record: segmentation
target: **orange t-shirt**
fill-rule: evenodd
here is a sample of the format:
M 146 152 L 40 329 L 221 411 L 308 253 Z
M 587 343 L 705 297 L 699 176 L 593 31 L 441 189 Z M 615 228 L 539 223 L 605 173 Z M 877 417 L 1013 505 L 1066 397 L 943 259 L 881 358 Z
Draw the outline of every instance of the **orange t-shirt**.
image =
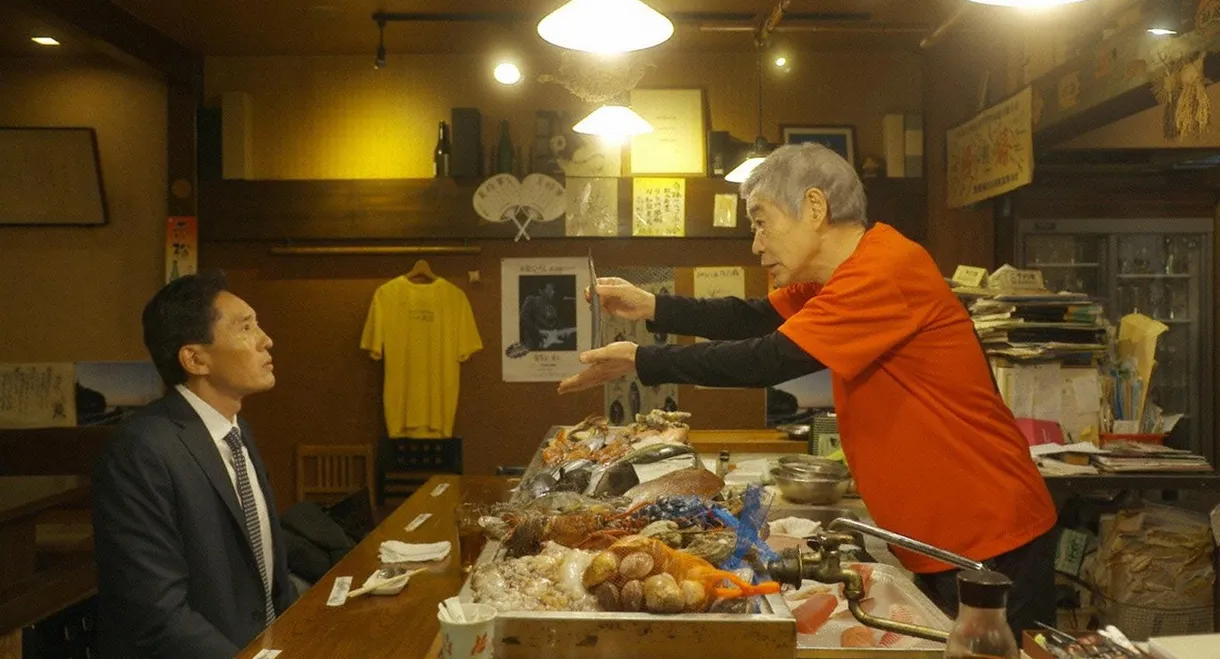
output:
M 864 502 L 878 526 L 980 561 L 986 560 L 1021 546 L 1052 528 L 1057 514 L 1045 484 L 1031 459 L 1027 442 L 996 389 L 967 312 L 948 287 L 928 252 L 889 226 L 878 223 L 866 232 L 855 250 L 824 285 L 796 284 L 772 292 L 768 300 L 786 320 L 778 330 L 830 369 L 842 446 Z M 950 569 L 947 564 L 895 547 L 895 554 L 912 572 L 925 573 Z

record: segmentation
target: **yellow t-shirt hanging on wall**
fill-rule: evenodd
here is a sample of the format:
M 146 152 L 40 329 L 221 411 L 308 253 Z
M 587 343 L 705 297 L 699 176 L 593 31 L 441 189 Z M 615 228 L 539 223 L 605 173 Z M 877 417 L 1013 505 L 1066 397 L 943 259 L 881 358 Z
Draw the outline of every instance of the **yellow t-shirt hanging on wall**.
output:
M 443 438 L 452 436 L 460 384 L 460 364 L 482 347 L 470 304 L 464 292 L 454 284 L 439 277 L 428 283 L 415 283 L 402 276 L 381 285 L 373 296 L 360 343 L 373 359 L 384 360 L 385 368 L 383 400 L 387 433 L 390 438 Z

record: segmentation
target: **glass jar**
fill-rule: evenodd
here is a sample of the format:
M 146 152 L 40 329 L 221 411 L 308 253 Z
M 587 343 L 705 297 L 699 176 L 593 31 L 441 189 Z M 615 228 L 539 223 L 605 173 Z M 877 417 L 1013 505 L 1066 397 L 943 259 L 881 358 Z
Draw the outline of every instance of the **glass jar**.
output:
M 1015 639 L 1006 619 L 1006 598 L 1012 583 L 1009 578 L 998 572 L 987 570 L 962 570 L 957 577 L 959 600 L 959 609 L 957 617 L 946 644 L 944 655 L 945 659 L 1019 659 L 1020 654 Z

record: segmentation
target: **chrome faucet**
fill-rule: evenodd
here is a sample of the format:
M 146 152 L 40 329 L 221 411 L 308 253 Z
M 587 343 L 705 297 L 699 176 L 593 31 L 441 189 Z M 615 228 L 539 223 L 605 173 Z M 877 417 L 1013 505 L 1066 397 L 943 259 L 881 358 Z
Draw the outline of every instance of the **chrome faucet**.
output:
M 807 540 L 808 552 L 793 547 L 782 552 L 779 559 L 768 564 L 768 570 L 772 579 L 799 588 L 803 579 L 811 579 L 824 583 L 844 583 L 843 594 L 854 617 L 866 626 L 933 641 L 945 642 L 949 636 L 947 632 L 924 626 L 911 624 L 874 616 L 863 611 L 860 604 L 865 595 L 862 578 L 856 570 L 841 564 L 842 545 L 854 545 L 856 538 L 850 531 L 875 536 L 890 543 L 964 569 L 983 570 L 983 564 L 950 552 L 886 530 L 846 518 L 838 518 L 829 523 L 826 531 L 822 531 Z

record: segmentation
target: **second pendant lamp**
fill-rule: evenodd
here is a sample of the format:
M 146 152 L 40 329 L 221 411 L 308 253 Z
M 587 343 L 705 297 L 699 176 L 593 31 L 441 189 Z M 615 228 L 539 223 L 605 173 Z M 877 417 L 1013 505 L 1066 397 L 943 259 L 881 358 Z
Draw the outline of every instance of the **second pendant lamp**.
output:
M 747 155 L 746 160 L 731 171 L 725 176 L 725 180 L 734 183 L 742 183 L 763 162 L 773 149 L 772 145 L 767 141 L 763 134 L 763 121 L 762 100 L 764 67 L 763 66 L 763 49 L 761 44 L 758 49 L 757 64 L 757 75 L 758 131 L 756 140 Z

